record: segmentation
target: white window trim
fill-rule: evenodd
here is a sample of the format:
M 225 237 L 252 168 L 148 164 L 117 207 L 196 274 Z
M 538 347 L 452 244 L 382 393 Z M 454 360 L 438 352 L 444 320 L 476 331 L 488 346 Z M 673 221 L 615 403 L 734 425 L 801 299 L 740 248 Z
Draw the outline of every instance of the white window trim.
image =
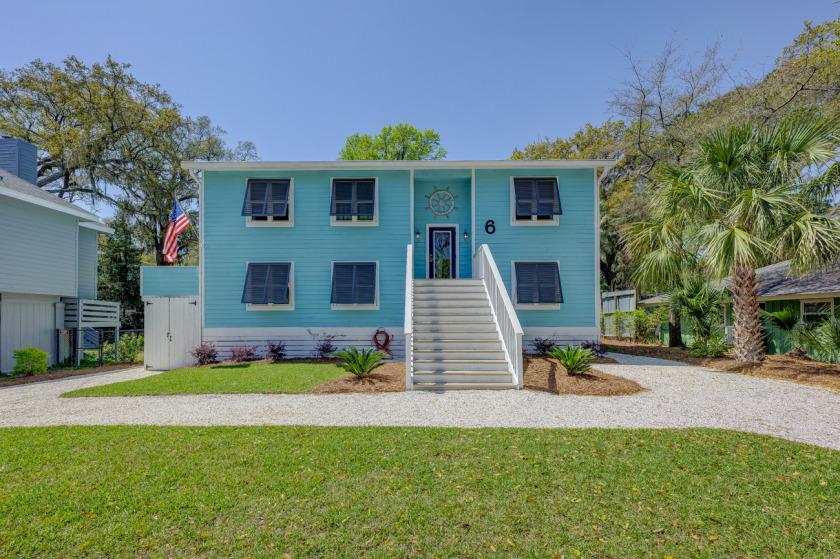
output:
M 376 263 L 375 293 L 375 300 L 374 304 L 342 304 L 330 303 L 332 310 L 380 310 L 380 280 L 381 270 L 379 261 L 363 260 L 344 260 L 342 261 L 331 261 L 330 272 L 330 300 L 333 286 L 332 283 L 334 275 L 334 265 L 348 263 Z
M 800 321 L 803 322 L 805 321 L 805 303 L 830 303 L 830 313 L 829 318 L 834 316 L 834 298 L 821 298 L 819 299 L 800 299 Z
M 374 214 L 372 220 L 357 220 L 358 216 L 352 216 L 352 220 L 336 220 L 336 216 L 330 215 L 330 225 L 342 227 L 346 226 L 353 227 L 365 227 L 378 226 L 379 206 L 379 178 L 375 176 L 373 177 L 368 176 L 366 177 L 330 177 L 329 194 L 330 205 L 331 204 L 333 195 L 333 185 L 335 180 L 369 180 L 373 179 L 375 184 L 374 201 Z
M 290 263 L 288 292 L 289 304 L 279 304 L 275 303 L 265 304 L 246 303 L 246 311 L 292 311 L 295 309 L 294 294 L 294 261 L 267 261 L 261 260 L 259 261 L 252 261 L 246 262 L 245 268 L 246 272 L 246 276 L 245 280 L 247 281 L 247 269 L 249 264 L 254 263 L 272 264 L 285 263 Z
M 245 216 L 246 227 L 294 227 L 294 177 L 276 177 L 272 178 L 252 177 L 247 177 L 246 183 L 251 180 L 289 180 L 289 189 L 287 209 L 288 220 L 281 220 L 275 221 L 271 219 L 264 221 L 254 221 L 252 216 Z
M 460 259 L 461 255 L 459 250 L 459 245 L 461 241 L 459 224 L 449 224 L 436 223 L 434 224 L 426 224 L 426 235 L 425 239 L 426 245 L 426 253 L 424 257 L 425 265 L 425 279 L 430 279 L 429 272 L 429 263 L 428 259 L 430 228 L 454 228 L 455 232 L 453 242 L 453 248 L 456 264 L 453 268 L 452 273 L 453 274 L 451 279 L 456 279 L 460 278 L 458 267 L 460 264 Z
M 559 215 L 555 215 L 549 220 L 538 220 L 536 215 L 530 216 L 530 219 L 516 219 L 516 201 L 514 183 L 515 179 L 525 178 L 529 179 L 554 178 L 557 182 L 559 197 L 560 177 L 555 175 L 547 176 L 530 175 L 526 176 L 510 176 L 510 222 L 511 226 L 559 226 Z
M 551 310 L 560 310 L 562 303 L 519 303 L 517 295 L 517 285 L 515 267 L 516 262 L 556 262 L 558 269 L 558 274 L 560 274 L 561 268 L 560 269 L 561 264 L 559 260 L 546 260 L 529 259 L 525 260 L 511 260 L 511 281 L 512 289 L 511 298 L 515 309 Z M 561 279 L 561 287 L 562 285 L 562 277 Z

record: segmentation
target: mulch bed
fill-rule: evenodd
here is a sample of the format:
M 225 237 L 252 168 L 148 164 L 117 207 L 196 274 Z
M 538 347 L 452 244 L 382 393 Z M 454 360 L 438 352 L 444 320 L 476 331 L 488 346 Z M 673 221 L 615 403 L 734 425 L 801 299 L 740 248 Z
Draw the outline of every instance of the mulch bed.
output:
M 70 369 L 60 370 L 25 377 L 7 378 L 0 378 L 0 387 L 20 385 L 84 375 L 138 367 L 143 365 L 143 363 L 115 363 L 92 368 L 77 370 Z
M 368 376 L 363 378 L 352 376 L 334 380 L 318 386 L 310 393 L 317 394 L 363 393 L 376 393 L 401 392 L 406 390 L 405 362 L 389 362 L 376 369 Z
M 687 348 L 675 348 L 615 340 L 609 340 L 602 343 L 603 350 L 633 355 L 672 360 L 713 369 L 740 373 L 759 377 L 786 380 L 827 387 L 840 390 L 840 366 L 791 355 L 767 355 L 763 361 L 750 362 L 745 364 L 736 362 L 733 355 L 728 353 L 718 358 L 703 358 L 695 356 Z
M 547 392 L 555 394 L 591 396 L 618 396 L 635 394 L 645 389 L 635 382 L 625 378 L 607 374 L 592 368 L 585 373 L 571 376 L 565 370 L 555 359 L 545 356 L 525 355 L 523 360 L 525 367 L 524 389 Z M 618 363 L 613 358 L 598 358 L 592 363 Z

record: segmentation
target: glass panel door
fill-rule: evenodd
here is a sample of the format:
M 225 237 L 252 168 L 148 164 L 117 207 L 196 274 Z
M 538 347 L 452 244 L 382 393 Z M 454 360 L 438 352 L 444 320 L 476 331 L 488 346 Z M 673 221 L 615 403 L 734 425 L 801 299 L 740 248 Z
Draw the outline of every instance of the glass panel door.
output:
M 446 279 L 455 277 L 455 262 L 456 256 L 453 244 L 455 236 L 455 228 L 429 228 L 429 278 L 438 279 Z

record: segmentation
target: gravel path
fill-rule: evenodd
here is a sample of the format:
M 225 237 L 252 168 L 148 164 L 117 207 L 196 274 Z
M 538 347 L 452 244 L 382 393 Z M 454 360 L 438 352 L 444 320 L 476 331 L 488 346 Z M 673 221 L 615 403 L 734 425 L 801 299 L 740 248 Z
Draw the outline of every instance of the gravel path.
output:
M 649 390 L 634 395 L 613 397 L 560 396 L 528 391 L 497 391 L 412 392 L 381 394 L 291 395 L 199 395 L 131 397 L 59 398 L 59 394 L 80 388 L 145 377 L 153 373 L 138 369 L 9 388 L 0 390 L 0 426 L 139 424 L 162 425 L 375 425 L 408 426 L 581 428 L 586 427 L 630 428 L 671 428 L 704 427 L 731 429 L 772 435 L 840 450 L 840 392 L 825 388 L 705 369 L 671 361 L 612 354 L 621 364 L 597 365 L 604 372 L 632 379 Z

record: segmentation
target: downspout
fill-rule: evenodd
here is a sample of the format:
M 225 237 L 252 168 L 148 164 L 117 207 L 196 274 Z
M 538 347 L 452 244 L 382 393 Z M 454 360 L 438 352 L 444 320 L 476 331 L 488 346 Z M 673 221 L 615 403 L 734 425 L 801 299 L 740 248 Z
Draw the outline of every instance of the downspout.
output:
M 200 178 L 193 169 L 187 169 L 189 174 L 198 186 L 199 190 L 199 292 L 200 314 L 199 337 L 200 343 L 204 343 L 203 333 L 205 321 L 205 291 L 204 270 L 205 266 L 204 243 L 204 237 L 205 233 L 204 228 L 204 188 L 203 171 Z
M 594 280 L 595 288 L 595 327 L 598 332 L 598 339 L 599 343 L 603 332 L 601 332 L 601 324 L 602 304 L 600 294 L 601 277 L 600 264 L 600 231 L 600 184 L 612 166 L 605 166 L 601 174 L 599 175 L 596 168 L 592 169 L 595 176 L 594 222 L 595 236 L 595 251 L 594 258 L 595 268 L 594 272 L 595 276 Z

